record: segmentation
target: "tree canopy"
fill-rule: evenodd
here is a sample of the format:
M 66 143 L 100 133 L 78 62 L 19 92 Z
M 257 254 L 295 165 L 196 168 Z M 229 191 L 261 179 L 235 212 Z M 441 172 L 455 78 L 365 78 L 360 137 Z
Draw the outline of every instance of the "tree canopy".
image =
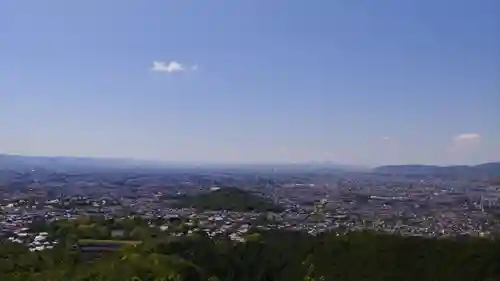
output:
M 244 190 L 236 188 L 221 188 L 221 189 L 214 191 L 193 196 L 183 197 L 179 198 L 175 205 L 177 207 L 190 207 L 203 210 L 224 210 L 245 212 L 254 211 L 264 212 L 271 211 L 279 212 L 282 211 L 282 207 L 276 205 L 270 200 Z
M 406 281 L 419 280 L 462 280 L 471 281 L 500 280 L 500 242 L 481 238 L 435 239 L 389 235 L 366 232 L 356 232 L 344 234 L 329 233 L 313 236 L 301 232 L 283 231 L 264 231 L 248 233 L 246 242 L 238 243 L 224 237 L 212 238 L 202 235 L 174 237 L 146 226 L 147 222 L 140 219 L 111 220 L 107 221 L 89 218 L 70 221 L 59 221 L 48 227 L 62 241 L 54 249 L 30 252 L 25 246 L 7 241 L 0 242 L 0 281 L 22 280 L 45 281 L 141 280 L 145 281 L 162 280 L 187 280 L 266 281 L 371 280 L 402 280 Z M 108 231 L 119 226 L 137 237 L 138 241 L 120 240 L 113 242 L 103 240 L 81 239 L 87 232 L 80 232 L 82 225 L 94 225 L 95 229 L 104 228 Z M 79 240 L 81 244 L 118 243 L 118 247 L 111 248 L 98 255 L 90 255 L 84 247 L 75 247 Z

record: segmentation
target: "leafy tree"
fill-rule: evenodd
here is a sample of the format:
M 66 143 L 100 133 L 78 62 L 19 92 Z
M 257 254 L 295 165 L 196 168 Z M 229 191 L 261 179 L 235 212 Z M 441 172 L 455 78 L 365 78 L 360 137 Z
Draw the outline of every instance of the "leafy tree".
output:
M 326 233 L 314 237 L 300 232 L 282 231 L 268 231 L 249 234 L 245 243 L 235 243 L 223 237 L 212 239 L 203 236 L 171 237 L 166 234 L 155 237 L 148 237 L 141 245 L 127 246 L 95 256 L 73 247 L 75 240 L 69 236 L 78 231 L 79 224 L 71 222 L 56 222 L 58 228 L 69 230 L 68 237 L 54 249 L 40 252 L 30 252 L 25 246 L 7 241 L 0 242 L 0 280 L 5 281 L 21 280 L 48 281 L 130 280 L 135 277 L 143 281 L 168 280 L 282 281 L 357 280 L 402 280 L 406 281 L 419 280 L 465 280 L 469 281 L 500 280 L 500 241 L 474 238 L 456 239 L 432 239 L 386 235 L 367 232 L 350 233 L 338 236 L 334 233 Z M 139 232 L 149 230 L 143 227 L 143 222 L 129 220 Z M 93 221 L 87 224 L 93 227 L 108 227 Z

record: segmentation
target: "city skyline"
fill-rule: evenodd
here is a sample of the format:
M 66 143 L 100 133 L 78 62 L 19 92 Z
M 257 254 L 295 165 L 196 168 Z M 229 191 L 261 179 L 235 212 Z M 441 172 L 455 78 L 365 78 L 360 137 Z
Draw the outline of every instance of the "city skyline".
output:
M 342 164 L 377 166 L 387 164 L 478 164 L 500 160 L 500 82 L 500 35 L 499 2 L 494 0 L 474 1 L 463 0 L 417 1 L 319 1 L 314 4 L 297 1 L 164 1 L 142 3 L 130 1 L 88 1 L 77 3 L 56 0 L 49 2 L 33 2 L 4 1 L 0 6 L 0 153 L 30 155 L 128 158 L 172 162 L 244 163 L 331 162 Z

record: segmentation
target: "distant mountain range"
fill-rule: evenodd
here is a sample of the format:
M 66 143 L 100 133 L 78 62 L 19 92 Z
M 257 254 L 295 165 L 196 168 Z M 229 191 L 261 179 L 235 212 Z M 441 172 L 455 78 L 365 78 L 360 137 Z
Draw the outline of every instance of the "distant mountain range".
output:
M 28 156 L 5 154 L 0 154 L 0 169 L 10 169 L 14 170 L 33 169 L 38 169 L 42 168 L 44 169 L 59 170 L 90 169 L 115 168 L 151 167 L 158 167 L 160 164 L 153 161 L 142 161 L 130 159 L 110 158 L 99 158 L 77 157 L 60 157 L 38 156 Z
M 58 171 L 74 171 L 82 169 L 88 170 L 103 169 L 157 169 L 180 168 L 184 169 L 199 168 L 210 170 L 232 170 L 237 171 L 241 170 L 254 171 L 299 172 L 322 171 L 329 171 L 340 172 L 344 171 L 359 172 L 366 172 L 370 171 L 368 168 L 338 164 L 327 162 L 293 163 L 283 164 L 284 163 L 266 164 L 224 164 L 202 163 L 172 163 L 157 161 L 140 160 L 120 158 L 63 157 L 37 156 L 29 156 L 5 154 L 0 154 L 0 169 L 20 170 L 33 169 L 46 169 Z M 382 166 L 372 169 L 371 172 L 381 174 L 407 175 L 452 176 L 475 177 L 491 177 L 500 178 L 500 162 L 495 162 L 472 166 L 467 166 L 463 165 L 457 166 L 413 165 L 396 165 Z
M 61 171 L 84 169 L 162 169 L 177 168 L 187 169 L 200 168 L 205 170 L 256 171 L 279 171 L 283 172 L 314 171 L 368 171 L 368 168 L 348 165 L 343 165 L 327 162 L 291 163 L 244 164 L 232 163 L 223 164 L 204 162 L 197 163 L 193 162 L 169 162 L 140 160 L 121 158 L 102 158 L 80 157 L 32 156 L 5 154 L 0 154 L 0 169 L 11 169 L 15 170 L 40 168 Z
M 493 162 L 479 165 L 471 166 L 462 165 L 450 166 L 421 165 L 397 165 L 381 166 L 372 170 L 372 172 L 382 174 L 409 175 L 418 175 L 441 176 L 452 176 L 475 177 L 500 177 L 500 162 Z

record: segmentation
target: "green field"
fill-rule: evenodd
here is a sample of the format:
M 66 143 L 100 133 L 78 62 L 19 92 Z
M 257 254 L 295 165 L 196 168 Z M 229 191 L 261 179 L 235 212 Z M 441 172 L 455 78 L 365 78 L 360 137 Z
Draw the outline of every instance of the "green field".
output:
M 79 239 L 78 242 L 79 244 L 90 245 L 99 245 L 108 244 L 106 245 L 113 244 L 134 245 L 138 245 L 142 243 L 142 241 L 124 240 L 107 240 L 89 239 Z

